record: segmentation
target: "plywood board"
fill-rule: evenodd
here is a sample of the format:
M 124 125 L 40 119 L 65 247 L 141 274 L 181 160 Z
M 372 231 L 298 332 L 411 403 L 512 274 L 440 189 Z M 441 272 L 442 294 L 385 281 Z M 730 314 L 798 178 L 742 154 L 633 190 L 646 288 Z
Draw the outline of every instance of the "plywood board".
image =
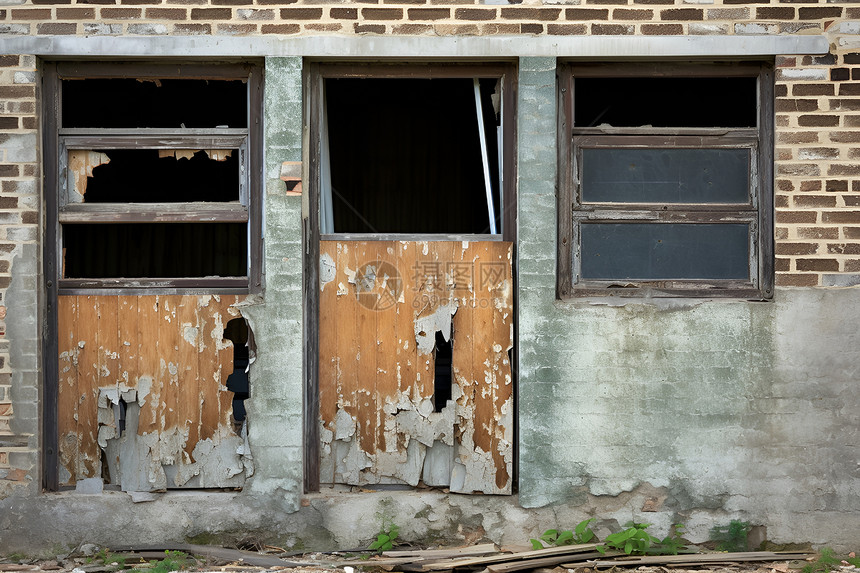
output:
M 232 396 L 224 384 L 233 367 L 232 342 L 223 339 L 225 323 L 240 316 L 237 296 L 183 295 L 118 296 L 59 296 L 58 315 L 60 388 L 59 413 L 61 484 L 71 485 L 84 478 L 101 477 L 111 483 L 120 483 L 124 489 L 140 491 L 177 487 L 237 487 L 243 484 L 245 467 L 235 450 L 244 442 L 231 428 Z
M 429 241 L 320 241 L 320 396 L 321 482 L 359 485 L 397 483 L 416 485 L 432 472 L 437 486 L 440 472 L 451 491 L 510 494 L 513 428 L 513 390 L 509 353 L 513 344 L 512 244 L 507 242 Z M 452 342 L 452 395 L 447 404 L 436 405 L 436 332 Z

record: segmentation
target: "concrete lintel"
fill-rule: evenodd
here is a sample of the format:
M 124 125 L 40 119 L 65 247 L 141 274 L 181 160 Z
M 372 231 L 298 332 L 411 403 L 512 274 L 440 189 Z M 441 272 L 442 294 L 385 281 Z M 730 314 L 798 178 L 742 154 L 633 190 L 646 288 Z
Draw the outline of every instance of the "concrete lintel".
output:
M 106 37 L 32 36 L 6 37 L 0 45 L 0 54 L 31 54 L 47 57 L 111 57 L 138 58 L 169 57 L 219 57 L 301 56 L 319 58 L 506 58 L 533 56 L 572 58 L 660 58 L 667 57 L 748 58 L 778 55 L 811 54 L 826 54 L 830 46 L 824 36 L 752 36 L 611 36 L 565 37 L 552 36 L 532 37 L 519 36 L 465 37 L 326 36 L 280 37 L 191 37 L 171 36 L 149 37 Z

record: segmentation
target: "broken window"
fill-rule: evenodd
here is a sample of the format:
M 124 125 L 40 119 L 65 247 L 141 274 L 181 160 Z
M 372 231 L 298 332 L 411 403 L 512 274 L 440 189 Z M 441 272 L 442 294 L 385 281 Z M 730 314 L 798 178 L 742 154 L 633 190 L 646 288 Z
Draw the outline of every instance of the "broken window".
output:
M 260 282 L 258 184 L 250 174 L 259 170 L 258 121 L 248 120 L 259 93 L 258 81 L 250 66 L 194 66 L 190 73 L 180 66 L 156 65 L 137 68 L 124 65 L 58 64 L 59 78 L 58 173 L 58 234 L 57 265 L 61 289 L 116 287 L 189 287 L 200 286 L 256 290 Z
M 313 182 L 319 209 L 320 245 L 318 302 L 319 351 L 307 359 L 318 362 L 318 385 L 308 393 L 319 392 L 319 420 L 309 420 L 308 436 L 320 436 L 309 447 L 307 458 L 320 463 L 309 484 L 397 485 L 446 487 L 455 492 L 510 494 L 513 482 L 513 377 L 509 351 L 513 347 L 512 241 L 515 233 L 513 67 L 502 65 L 431 65 L 318 65 L 312 77 L 314 121 L 311 144 L 318 152 Z
M 675 65 L 576 64 L 564 68 L 561 76 L 562 126 L 568 126 L 561 148 L 561 204 L 572 207 L 560 209 L 559 291 L 561 295 L 675 296 L 679 295 L 769 298 L 772 293 L 772 120 L 771 116 L 772 74 L 768 66 L 755 64 Z

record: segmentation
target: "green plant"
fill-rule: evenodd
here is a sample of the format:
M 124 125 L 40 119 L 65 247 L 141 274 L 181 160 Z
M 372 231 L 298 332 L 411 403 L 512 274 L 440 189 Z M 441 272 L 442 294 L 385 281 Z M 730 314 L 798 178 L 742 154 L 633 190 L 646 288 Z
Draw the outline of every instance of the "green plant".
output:
M 395 524 L 383 518 L 383 524 L 375 540 L 368 547 L 368 549 L 381 553 L 392 549 L 394 541 L 395 541 L 399 534 L 399 527 Z
M 180 571 L 184 568 L 189 565 L 190 561 L 189 555 L 180 551 L 168 551 L 165 551 L 165 557 L 161 560 L 153 560 L 149 561 L 150 567 L 145 569 L 132 569 L 128 573 L 170 573 L 174 571 Z
M 537 539 L 530 539 L 533 548 L 536 550 L 542 549 L 546 546 L 558 546 L 579 544 L 583 544 L 596 541 L 596 536 L 593 530 L 589 526 L 590 522 L 594 520 L 593 518 L 579 522 L 573 530 L 561 530 L 551 529 L 547 530 Z
M 817 560 L 811 563 L 806 564 L 801 571 L 804 573 L 827 573 L 830 571 L 839 569 L 844 564 L 843 561 L 856 567 L 860 567 L 860 558 L 854 557 L 847 557 L 844 559 L 837 557 L 833 549 L 828 547 L 823 547 L 819 552 L 819 556 Z
M 747 551 L 747 537 L 751 528 L 750 522 L 745 521 L 735 520 L 731 520 L 727 526 L 715 526 L 710 531 L 711 540 L 717 541 L 716 549 L 720 551 L 735 552 Z
M 125 568 L 127 557 L 125 555 L 109 553 L 105 547 L 98 551 L 98 552 L 87 558 L 87 563 L 92 563 L 97 561 L 101 561 L 103 565 L 110 567 L 112 565 L 114 570 L 120 570 Z
M 669 535 L 661 540 L 649 534 L 646 530 L 651 524 L 629 522 L 624 526 L 628 529 L 607 536 L 602 547 L 596 549 L 604 554 L 610 548 L 630 555 L 644 555 L 649 554 L 653 555 L 666 554 L 676 555 L 681 550 L 685 548 L 685 543 L 680 534 L 683 528 L 681 524 L 674 525 Z

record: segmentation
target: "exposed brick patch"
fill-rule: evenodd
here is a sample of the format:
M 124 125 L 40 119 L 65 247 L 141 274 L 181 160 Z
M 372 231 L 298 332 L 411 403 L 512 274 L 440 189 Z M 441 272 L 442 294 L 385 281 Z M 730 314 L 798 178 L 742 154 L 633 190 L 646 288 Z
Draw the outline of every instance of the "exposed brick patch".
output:
M 679 9 L 671 9 L 661 10 L 660 14 L 661 20 L 672 21 L 676 21 L 680 20 L 689 21 L 699 21 L 704 19 L 704 11 L 700 9 L 688 8 L 683 8 Z
M 322 18 L 323 12 L 323 8 L 284 8 L 280 10 L 280 18 L 284 20 L 318 20 Z
M 367 20 L 380 21 L 384 20 L 388 21 L 393 20 L 399 20 L 403 18 L 403 8 L 361 8 L 361 17 Z M 410 12 L 416 9 L 409 9 Z
M 408 20 L 434 20 L 447 19 L 451 17 L 450 9 L 446 8 L 410 8 L 407 10 Z M 366 9 L 362 9 L 362 14 L 364 17 Z
M 348 8 L 332 7 L 330 10 L 330 17 L 337 19 L 344 19 L 355 20 L 358 16 L 358 12 L 357 8 Z
M 457 8 L 455 11 L 455 18 L 461 20 L 479 20 L 483 21 L 488 20 L 493 20 L 496 16 L 496 9 L 465 8 Z
M 683 25 L 679 24 L 641 24 L 641 33 L 648 35 L 679 35 L 683 34 Z
M 635 33 L 635 26 L 631 25 L 607 24 L 600 24 L 596 23 L 592 25 L 592 34 L 597 35 L 630 35 Z
M 539 8 L 511 8 L 501 7 L 500 12 L 502 18 L 507 19 L 532 20 L 543 21 L 553 21 L 558 20 L 561 10 L 560 8 L 538 9 Z
M 573 8 L 565 8 L 565 18 L 568 20 L 587 20 L 591 21 L 598 20 L 608 20 L 610 10 L 606 9 Z

